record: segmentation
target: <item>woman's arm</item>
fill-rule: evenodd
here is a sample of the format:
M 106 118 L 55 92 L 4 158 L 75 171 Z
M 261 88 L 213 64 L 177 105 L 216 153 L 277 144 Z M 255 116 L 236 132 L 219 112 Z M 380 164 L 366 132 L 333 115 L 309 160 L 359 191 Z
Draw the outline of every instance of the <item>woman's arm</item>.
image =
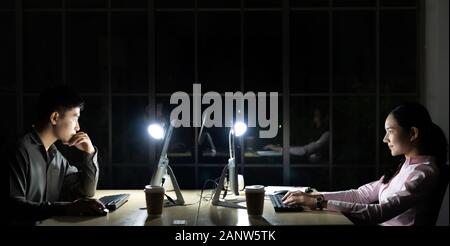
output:
M 344 191 L 328 192 L 321 192 L 325 200 L 333 200 L 346 202 L 359 203 L 368 203 L 366 204 L 372 203 L 378 201 L 378 197 L 379 191 L 381 184 L 381 179 L 376 181 L 366 184 L 362 186 L 357 189 L 353 189 Z
M 370 204 L 331 200 L 327 201 L 326 205 L 329 210 L 336 211 L 340 211 L 356 221 L 361 221 L 375 223 L 379 223 L 384 222 L 393 218 L 413 207 L 418 203 L 426 199 L 437 183 L 436 180 L 436 174 L 430 166 L 423 166 L 417 168 L 408 178 L 404 185 L 405 189 L 397 192 L 385 200 L 375 204 Z

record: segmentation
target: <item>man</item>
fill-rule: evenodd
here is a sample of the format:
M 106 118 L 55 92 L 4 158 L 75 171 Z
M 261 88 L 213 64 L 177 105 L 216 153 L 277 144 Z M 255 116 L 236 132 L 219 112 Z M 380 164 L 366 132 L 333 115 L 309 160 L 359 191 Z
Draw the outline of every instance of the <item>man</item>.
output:
M 303 157 L 307 157 L 307 160 L 311 163 L 317 163 L 328 159 L 328 148 L 329 144 L 330 134 L 328 126 L 328 114 L 321 113 L 325 110 L 321 110 L 318 108 L 314 108 L 313 113 L 312 121 L 314 128 L 313 130 L 321 136 L 311 141 L 307 144 L 302 146 L 290 146 L 289 152 L 291 155 Z M 279 152 L 283 152 L 283 148 L 277 145 L 271 144 L 264 146 L 263 148 Z
M 84 102 L 78 94 L 65 86 L 58 86 L 45 90 L 40 96 L 37 111 L 37 118 L 30 132 L 23 136 L 7 154 L 7 162 L 9 170 L 9 192 L 10 224 L 33 224 L 37 221 L 42 220 L 54 215 L 101 215 L 107 213 L 104 205 L 97 200 L 88 198 L 93 196 L 96 189 L 99 173 L 97 159 L 98 152 L 85 132 L 81 131 L 78 121 Z M 84 153 L 84 160 L 79 169 L 69 164 L 53 143 L 59 140 L 64 144 L 76 148 Z

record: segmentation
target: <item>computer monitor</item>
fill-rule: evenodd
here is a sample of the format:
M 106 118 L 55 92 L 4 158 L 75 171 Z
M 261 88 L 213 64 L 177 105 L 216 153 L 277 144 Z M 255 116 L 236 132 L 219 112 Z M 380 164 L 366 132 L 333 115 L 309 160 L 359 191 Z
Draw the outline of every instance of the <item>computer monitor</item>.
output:
M 169 160 L 167 154 L 168 148 L 173 130 L 173 126 L 174 122 L 171 122 L 166 134 L 165 133 L 163 128 L 158 124 L 151 124 L 148 128 L 148 132 L 153 138 L 158 139 L 163 139 L 164 137 L 164 142 L 160 157 L 157 165 L 156 170 L 153 174 L 149 185 L 156 186 L 163 186 L 167 177 L 171 180 L 176 196 L 175 200 L 171 199 L 165 202 L 165 206 L 178 205 L 184 205 L 185 202 L 174 174 L 169 164 Z
M 224 197 L 221 199 L 220 197 L 222 190 L 226 187 L 225 184 L 227 182 L 229 188 L 236 196 L 239 195 L 238 175 L 237 168 L 235 161 L 235 146 L 234 141 L 235 136 L 239 137 L 243 135 L 247 128 L 246 124 L 242 122 L 236 122 L 230 130 L 228 135 L 229 149 L 229 157 L 228 164 L 223 168 L 222 173 L 219 179 L 219 182 L 215 190 L 214 195 L 212 200 L 212 204 L 216 206 L 221 206 L 237 208 L 247 208 L 237 203 L 244 201 L 239 199 L 229 200 L 225 200 L 226 193 L 224 193 Z M 205 117 L 204 117 L 201 128 L 199 136 L 199 144 L 201 144 L 200 140 L 205 138 L 207 133 L 207 129 L 204 129 Z M 227 181 L 225 181 L 226 176 L 227 177 Z M 224 191 L 227 192 L 227 190 Z

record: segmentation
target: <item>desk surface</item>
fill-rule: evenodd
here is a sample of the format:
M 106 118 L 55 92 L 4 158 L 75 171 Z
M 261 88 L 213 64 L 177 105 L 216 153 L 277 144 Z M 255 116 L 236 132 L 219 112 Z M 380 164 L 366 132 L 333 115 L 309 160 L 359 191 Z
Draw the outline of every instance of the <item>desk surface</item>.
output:
M 246 209 L 239 209 L 217 206 L 213 206 L 210 201 L 202 200 L 199 208 L 200 190 L 183 190 L 182 192 L 186 205 L 182 206 L 165 207 L 161 216 L 152 217 L 147 214 L 145 200 L 145 195 L 143 190 L 98 190 L 96 193 L 96 199 L 106 195 L 125 193 L 131 194 L 128 202 L 117 210 L 111 212 L 105 216 L 95 216 L 89 217 L 75 216 L 63 216 L 53 217 L 42 222 L 39 226 L 55 226 L 59 225 L 82 226 L 131 226 L 154 225 L 158 226 L 163 225 L 173 225 L 173 220 L 185 220 L 188 226 L 197 225 L 207 226 L 224 225 L 236 225 L 240 226 L 257 225 L 352 225 L 351 221 L 341 214 L 329 211 L 315 211 L 305 210 L 304 212 L 292 213 L 276 213 L 273 208 L 270 200 L 266 197 L 263 215 L 261 218 L 249 218 Z M 204 191 L 203 197 L 211 192 L 209 191 Z M 171 192 L 167 193 L 173 197 Z M 241 204 L 245 205 L 245 201 Z

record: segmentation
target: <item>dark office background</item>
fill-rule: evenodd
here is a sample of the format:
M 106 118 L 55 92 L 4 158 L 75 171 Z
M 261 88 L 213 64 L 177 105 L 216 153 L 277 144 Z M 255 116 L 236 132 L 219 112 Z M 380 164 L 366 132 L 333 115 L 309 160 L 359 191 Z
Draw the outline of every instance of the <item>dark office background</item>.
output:
M 37 97 L 42 88 L 57 84 L 67 84 L 77 89 L 87 101 L 80 120 L 81 128 L 88 133 L 99 150 L 101 171 L 99 188 L 142 188 L 148 183 L 160 149 L 160 143 L 150 139 L 145 129 L 149 121 L 158 118 L 168 119 L 172 105 L 168 104 L 171 93 L 178 91 L 192 92 L 192 83 L 202 83 L 202 92 L 279 91 L 279 133 L 273 140 L 257 139 L 257 129 L 250 131 L 239 143 L 239 166 L 247 184 L 284 185 L 308 185 L 324 190 L 348 189 L 378 178 L 384 170 L 396 163 L 383 143 L 385 117 L 391 108 L 399 102 L 420 100 L 423 77 L 423 1 L 405 0 L 132 0 L 1 0 L 0 5 L 1 52 L 0 57 L 0 94 L 2 139 L 13 139 L 30 129 Z M 175 129 L 171 146 L 170 163 L 182 188 L 200 188 L 206 179 L 218 177 L 228 157 L 207 157 L 203 155 L 204 147 L 196 145 L 199 128 Z M 314 137 L 312 120 L 314 108 L 319 108 L 328 115 L 326 123 L 331 131 L 328 159 L 312 163 L 292 155 L 280 157 L 255 157 L 244 153 L 250 149 L 261 149 L 265 144 L 274 143 L 287 147 L 305 144 Z M 226 150 L 226 129 L 210 129 L 219 149 Z M 77 152 L 60 146 L 63 153 L 75 163 L 80 157 Z

